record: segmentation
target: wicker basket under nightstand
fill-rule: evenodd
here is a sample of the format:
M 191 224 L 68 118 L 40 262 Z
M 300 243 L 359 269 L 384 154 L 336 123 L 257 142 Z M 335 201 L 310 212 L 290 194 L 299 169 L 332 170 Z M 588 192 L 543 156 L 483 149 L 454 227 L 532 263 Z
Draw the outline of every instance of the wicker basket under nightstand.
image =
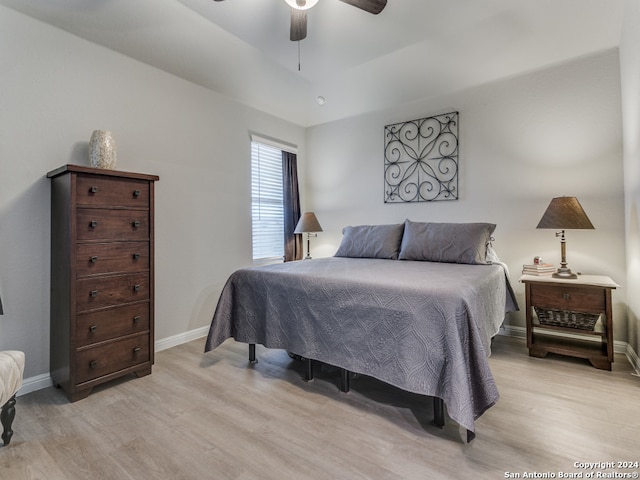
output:
M 534 310 L 540 324 L 543 325 L 557 326 L 566 328 L 570 328 L 582 330 L 593 331 L 596 323 L 601 315 L 598 313 L 588 313 L 542 308 L 534 306 Z

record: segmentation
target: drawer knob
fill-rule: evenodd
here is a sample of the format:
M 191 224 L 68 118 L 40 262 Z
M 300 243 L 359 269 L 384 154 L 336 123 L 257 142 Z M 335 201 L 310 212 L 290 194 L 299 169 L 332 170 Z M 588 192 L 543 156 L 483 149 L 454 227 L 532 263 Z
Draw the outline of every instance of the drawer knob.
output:
M 91 186 L 90 191 L 93 194 L 97 193 L 99 190 L 98 186 Z
M 140 258 L 141 254 L 137 252 L 133 253 L 133 258 L 134 260 L 138 260 Z
M 98 290 L 94 290 L 90 291 L 90 297 L 94 298 L 98 296 Z
M 135 228 L 137 228 L 141 226 L 141 222 L 136 220 L 132 222 L 132 226 Z
M 93 263 L 97 263 L 98 259 L 98 256 L 93 256 L 90 258 L 90 262 Z
M 97 361 L 93 360 L 89 362 L 90 369 L 91 368 L 93 369 L 97 368 Z
M 141 351 L 141 348 L 139 347 L 135 347 L 133 350 L 134 354 L 136 354 Z
M 90 223 L 90 227 L 92 228 L 96 228 L 98 225 L 98 221 L 94 220 L 93 219 Z
M 133 291 L 136 292 L 140 291 L 141 287 L 141 285 L 139 284 L 137 284 L 133 286 Z
M 568 293 L 563 293 L 562 297 L 564 298 L 562 299 L 569 300 L 570 298 L 570 294 Z
M 89 331 L 92 333 L 95 333 L 97 330 L 97 326 L 95 325 L 93 325 L 89 327 Z
M 141 317 L 138 315 L 137 315 L 133 317 L 133 321 L 134 323 L 138 323 L 139 322 Z
M 141 195 L 141 191 L 137 189 L 133 191 L 133 196 L 135 197 L 139 197 Z

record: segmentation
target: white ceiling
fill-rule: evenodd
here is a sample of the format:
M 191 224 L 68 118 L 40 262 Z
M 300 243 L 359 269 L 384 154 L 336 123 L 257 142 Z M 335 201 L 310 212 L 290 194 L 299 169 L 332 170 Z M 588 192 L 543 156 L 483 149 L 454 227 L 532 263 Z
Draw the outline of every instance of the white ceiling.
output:
M 307 126 L 453 92 L 470 86 L 532 70 L 569 59 L 618 46 L 625 0 L 390 0 L 381 15 L 372 15 L 337 0 L 322 0 L 308 12 L 308 37 L 300 43 L 289 41 L 289 8 L 284 0 L 110 0 L 0 0 L 2 4 L 89 40 L 260 109 L 302 125 Z M 327 99 L 321 107 L 315 100 L 320 95 Z M 300 49 L 301 68 L 298 72 L 298 45 Z

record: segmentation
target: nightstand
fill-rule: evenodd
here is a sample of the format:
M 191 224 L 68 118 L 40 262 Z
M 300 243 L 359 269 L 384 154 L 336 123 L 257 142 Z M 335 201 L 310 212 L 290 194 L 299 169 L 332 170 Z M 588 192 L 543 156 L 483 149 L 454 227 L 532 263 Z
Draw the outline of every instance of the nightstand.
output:
M 548 276 L 521 275 L 520 281 L 525 284 L 527 345 L 531 357 L 544 357 L 549 353 L 553 353 L 587 359 L 596 369 L 611 370 L 611 364 L 614 360 L 611 291 L 619 286 L 610 277 L 595 275 L 580 275 L 576 280 L 559 279 Z

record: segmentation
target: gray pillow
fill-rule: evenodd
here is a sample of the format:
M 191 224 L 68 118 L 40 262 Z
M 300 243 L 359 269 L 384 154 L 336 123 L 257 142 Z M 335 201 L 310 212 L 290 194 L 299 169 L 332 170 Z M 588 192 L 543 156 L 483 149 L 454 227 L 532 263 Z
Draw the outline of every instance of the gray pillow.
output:
M 338 257 L 368 258 L 389 259 L 397 259 L 399 252 L 404 228 L 404 224 L 395 224 L 391 225 L 372 225 L 348 226 L 343 229 L 343 237 L 340 246 L 334 256 Z
M 399 259 L 404 260 L 414 260 L 453 263 L 476 264 L 482 264 L 487 263 L 486 254 L 486 248 L 497 225 L 486 223 L 432 223 L 412 222 L 406 219 Z

